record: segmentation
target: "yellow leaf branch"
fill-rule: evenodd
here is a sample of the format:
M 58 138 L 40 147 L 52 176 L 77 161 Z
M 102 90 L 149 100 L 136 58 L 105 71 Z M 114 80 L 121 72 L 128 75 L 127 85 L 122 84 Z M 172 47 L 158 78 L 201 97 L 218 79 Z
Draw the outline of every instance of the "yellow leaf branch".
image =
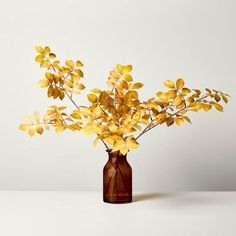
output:
M 206 89 L 206 94 L 200 97 L 201 91 L 197 89 L 192 90 L 186 87 L 184 81 L 181 77 L 175 81 L 167 80 L 163 82 L 168 91 L 164 92 L 158 91 L 155 96 L 145 101 L 140 101 L 138 92 L 144 85 L 140 82 L 133 82 L 132 71 L 132 65 L 125 65 L 117 64 L 110 72 L 107 82 L 108 89 L 104 90 L 97 88 L 92 89 L 87 95 L 89 106 L 78 105 L 73 98 L 73 94 L 80 94 L 85 88 L 84 84 L 79 81 L 84 77 L 81 68 L 84 64 L 80 61 L 67 60 L 63 66 L 56 58 L 56 54 L 52 53 L 49 47 L 36 46 L 35 48 L 38 54 L 35 58 L 35 61 L 40 63 L 40 67 L 46 68 L 45 78 L 39 81 L 39 86 L 47 90 L 47 94 L 49 98 L 58 99 L 63 100 L 65 96 L 69 99 L 75 108 L 72 114 L 67 115 L 64 111 L 65 107 L 51 106 L 42 122 L 38 113 L 31 117 L 25 117 L 25 123 L 21 124 L 19 128 L 24 131 L 28 131 L 30 136 L 34 136 L 35 133 L 42 134 L 45 129 L 49 129 L 49 126 L 54 127 L 56 132 L 60 133 L 67 129 L 74 131 L 81 131 L 86 135 L 95 134 L 94 147 L 100 139 L 107 150 L 118 151 L 125 155 L 130 149 L 139 148 L 138 139 L 147 132 L 159 125 L 166 124 L 168 127 L 174 124 L 181 125 L 186 121 L 192 123 L 186 113 L 190 111 L 196 112 L 200 110 L 209 111 L 213 107 L 219 111 L 223 111 L 223 107 L 218 103 L 221 101 L 228 103 L 228 94 L 216 90 Z M 136 138 L 133 136 L 137 134 Z

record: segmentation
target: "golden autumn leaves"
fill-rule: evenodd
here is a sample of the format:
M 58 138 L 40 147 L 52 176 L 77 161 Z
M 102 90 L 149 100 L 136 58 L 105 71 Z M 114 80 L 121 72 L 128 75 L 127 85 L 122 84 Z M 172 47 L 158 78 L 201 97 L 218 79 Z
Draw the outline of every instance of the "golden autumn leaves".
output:
M 131 149 L 137 148 L 139 144 L 137 140 L 144 134 L 159 125 L 165 124 L 168 126 L 175 124 L 182 126 L 185 121 L 191 123 L 190 119 L 187 115 L 188 112 L 196 112 L 200 110 L 208 111 L 214 108 L 222 112 L 223 108 L 218 102 L 228 102 L 228 95 L 216 90 L 206 89 L 204 93 L 198 89 L 190 89 L 186 87 L 183 78 L 176 81 L 167 80 L 163 83 L 168 90 L 164 92 L 158 91 L 155 96 L 145 101 L 140 101 L 138 90 L 144 86 L 139 82 L 133 82 L 133 78 L 131 74 L 132 69 L 132 65 L 117 65 L 110 73 L 107 82 L 108 90 L 103 90 L 96 88 L 92 89 L 87 95 L 89 106 L 77 104 L 77 100 L 73 98 L 74 94 L 79 94 L 86 88 L 81 81 L 83 77 L 83 73 L 81 69 L 84 65 L 79 60 L 75 62 L 71 60 L 67 60 L 63 65 L 56 59 L 56 55 L 52 53 L 49 47 L 41 47 L 37 46 L 36 50 L 38 54 L 34 60 L 40 63 L 40 67 L 45 68 L 44 78 L 39 81 L 39 86 L 47 90 L 47 97 L 62 100 L 66 97 L 71 101 L 75 109 L 71 113 L 66 112 L 67 107 L 54 105 L 50 107 L 41 120 L 37 112 L 33 117 L 25 116 L 25 122 L 18 127 L 23 131 L 27 131 L 31 137 L 36 133 L 41 134 L 45 131 L 53 127 L 58 134 L 67 129 L 74 131 L 81 131 L 86 135 L 95 134 L 94 147 L 98 141 L 102 141 L 106 148 L 115 151 L 119 151 L 124 155 Z

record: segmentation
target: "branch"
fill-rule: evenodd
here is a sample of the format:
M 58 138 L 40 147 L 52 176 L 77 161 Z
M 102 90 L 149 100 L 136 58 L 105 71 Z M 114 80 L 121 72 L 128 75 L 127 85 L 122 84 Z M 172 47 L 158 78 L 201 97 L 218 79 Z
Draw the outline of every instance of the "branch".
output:
M 103 143 L 105 146 L 108 151 L 109 149 L 109 148 L 102 138 L 100 138 Z M 99 135 L 98 134 L 98 136 L 99 136 Z
M 152 126 L 150 125 L 154 122 L 150 122 L 152 123 L 148 123 L 150 124 L 137 136 L 136 140 L 139 138 L 145 133 L 149 131 L 155 127 L 159 125 L 160 124 L 156 124 Z M 183 108 L 182 108 L 176 112 L 172 114 L 168 117 L 166 119 L 170 118 L 176 115 L 180 112 L 190 107 L 190 105 L 189 105 L 185 107 Z M 203 96 L 195 101 L 195 103 L 200 101 L 206 98 L 207 97 L 209 96 L 206 95 L 204 96 Z
M 80 106 L 78 106 L 72 98 L 73 97 L 69 95 L 63 88 L 56 85 L 55 85 L 56 87 L 64 92 L 78 110 L 80 110 Z M 52 68 L 55 73 L 57 72 L 56 69 L 52 64 L 50 60 L 45 56 L 44 56 L 48 62 L 49 62 L 52 67 Z M 100 138 L 107 150 L 109 150 L 109 148 L 102 138 Z M 63 76 L 64 81 L 71 73 L 70 71 L 65 77 Z
M 81 109 L 79 107 L 72 98 L 72 96 L 71 96 L 62 88 L 56 85 L 54 86 L 60 89 L 65 92 L 65 93 L 67 96 L 78 110 Z M 54 72 L 56 73 L 58 71 L 56 69 L 51 62 L 46 56 L 44 56 L 45 58 L 50 64 Z M 64 80 L 72 73 L 70 72 L 65 76 L 63 76 L 63 80 Z

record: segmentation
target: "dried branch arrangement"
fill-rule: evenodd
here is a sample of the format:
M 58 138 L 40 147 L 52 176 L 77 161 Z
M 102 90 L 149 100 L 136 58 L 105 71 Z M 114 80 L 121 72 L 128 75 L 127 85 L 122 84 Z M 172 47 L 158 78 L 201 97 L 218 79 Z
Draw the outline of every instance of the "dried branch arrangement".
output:
M 67 60 L 63 66 L 56 58 L 56 55 L 47 47 L 36 46 L 35 48 L 38 54 L 35 58 L 35 61 L 40 63 L 40 67 L 45 69 L 44 79 L 41 79 L 38 84 L 42 88 L 46 89 L 48 98 L 63 100 L 66 96 L 71 102 L 74 109 L 70 112 L 66 111 L 67 107 L 51 105 L 42 119 L 37 111 L 33 116 L 25 116 L 24 123 L 19 126 L 20 130 L 25 131 L 32 137 L 37 133 L 41 135 L 46 130 L 50 130 L 51 126 L 58 133 L 68 130 L 75 131 L 81 131 L 88 135 L 95 134 L 94 147 L 99 140 L 104 144 L 106 149 L 114 151 L 119 151 L 123 154 L 127 153 L 129 149 L 133 149 L 139 147 L 138 139 L 147 132 L 159 125 L 164 125 L 171 126 L 175 124 L 180 126 L 187 122 L 192 123 L 187 114 L 201 110 L 206 112 L 214 108 L 221 112 L 223 111 L 223 107 L 219 103 L 222 101 L 227 104 L 229 95 L 217 90 L 206 88 L 203 93 L 198 89 L 191 89 L 186 87 L 183 79 L 180 78 L 175 81 L 167 80 L 163 82 L 168 91 L 159 91 L 152 97 L 145 101 L 140 101 L 138 90 L 144 86 L 139 82 L 133 82 L 133 78 L 131 74 L 132 69 L 131 65 L 118 65 L 111 71 L 107 80 L 108 90 L 96 88 L 92 89 L 87 95 L 89 105 L 86 106 L 79 103 L 78 99 L 74 95 L 80 95 L 86 86 L 81 82 L 84 76 L 82 71 L 83 63 L 77 59 L 77 61 Z

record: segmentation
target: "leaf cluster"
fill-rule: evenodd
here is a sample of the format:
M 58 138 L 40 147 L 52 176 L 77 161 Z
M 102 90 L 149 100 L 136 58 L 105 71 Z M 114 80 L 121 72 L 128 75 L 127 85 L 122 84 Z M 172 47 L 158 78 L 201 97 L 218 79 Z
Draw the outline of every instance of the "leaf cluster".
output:
M 44 76 L 39 82 L 40 87 L 47 89 L 47 96 L 50 98 L 63 100 L 66 96 L 71 101 L 75 109 L 69 113 L 65 111 L 67 107 L 63 106 L 58 107 L 54 105 L 49 108 L 41 121 L 39 116 L 36 112 L 34 117 L 27 116 L 24 123 L 19 128 L 24 131 L 28 131 L 30 136 L 34 136 L 35 133 L 42 134 L 44 130 L 49 130 L 52 126 L 58 134 L 67 129 L 73 131 L 81 131 L 86 135 L 95 134 L 94 146 L 101 140 L 106 148 L 114 152 L 118 151 L 125 155 L 131 149 L 138 148 L 139 144 L 138 139 L 144 134 L 159 125 L 165 124 L 169 127 L 175 124 L 181 126 L 186 122 L 192 123 L 188 115 L 191 112 L 197 112 L 201 110 L 207 112 L 214 108 L 222 113 L 223 109 L 221 102 L 227 103 L 229 95 L 217 90 L 207 88 L 203 91 L 186 87 L 184 81 L 181 77 L 175 81 L 167 80 L 163 82 L 168 91 L 157 91 L 155 95 L 147 100 L 141 101 L 139 97 L 139 91 L 144 85 L 140 82 L 134 82 L 131 74 L 132 70 L 132 65 L 122 65 L 118 64 L 115 68 L 111 70 L 107 82 L 108 89 L 104 90 L 97 88 L 92 89 L 87 95 L 88 105 L 78 105 L 72 96 L 75 94 L 79 95 L 85 87 L 81 80 L 84 77 L 81 68 L 84 64 L 78 60 L 77 61 L 67 60 L 63 65 L 56 59 L 56 55 L 52 53 L 49 47 L 43 47 L 37 46 L 36 50 L 38 54 L 35 58 L 35 62 L 39 62 L 41 67 L 46 69 Z

